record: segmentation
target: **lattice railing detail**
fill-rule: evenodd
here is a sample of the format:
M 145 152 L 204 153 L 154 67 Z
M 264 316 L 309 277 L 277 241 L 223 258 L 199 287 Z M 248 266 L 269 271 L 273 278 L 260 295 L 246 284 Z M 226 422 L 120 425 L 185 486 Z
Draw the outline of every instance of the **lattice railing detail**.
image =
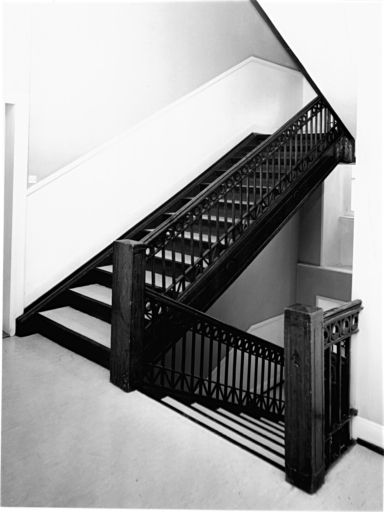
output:
M 151 276 L 151 285 L 175 298 L 181 293 L 204 272 L 236 241 L 297 181 L 302 174 L 309 171 L 316 161 L 343 133 L 342 124 L 322 99 L 317 98 L 277 132 L 207 187 L 169 219 L 141 241 L 147 245 L 147 268 Z M 337 146 L 337 157 L 341 159 L 348 156 L 352 150 L 344 139 Z
M 325 467 L 328 468 L 344 453 L 351 443 L 350 423 L 351 419 L 350 406 L 350 362 L 351 336 L 358 332 L 359 320 L 359 313 L 362 309 L 360 300 L 356 300 L 344 306 L 328 311 L 324 314 L 324 381 L 325 403 Z
M 284 350 L 280 347 L 240 330 L 223 323 L 195 310 L 147 289 L 145 297 L 145 316 L 147 321 L 144 357 L 146 370 L 144 384 L 191 396 L 209 398 L 263 412 L 282 418 L 285 406 L 283 393 L 284 373 Z

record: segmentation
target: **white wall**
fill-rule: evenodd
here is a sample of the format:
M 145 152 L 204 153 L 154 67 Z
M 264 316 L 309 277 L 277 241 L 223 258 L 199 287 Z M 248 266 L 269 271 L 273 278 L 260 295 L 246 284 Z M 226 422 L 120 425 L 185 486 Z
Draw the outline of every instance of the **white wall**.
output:
M 383 86 L 382 79 L 382 3 L 372 1 L 340 2 L 311 1 L 303 2 L 275 2 L 260 0 L 261 4 L 316 83 L 356 138 L 357 161 L 356 166 L 355 224 L 352 299 L 363 299 L 364 310 L 361 314 L 360 332 L 353 337 L 352 400 L 360 415 L 354 421 L 354 435 L 383 447 L 383 426 L 384 422 L 382 370 L 383 366 L 382 277 L 382 140 L 383 136 L 381 111 Z
M 293 69 L 295 65 L 249 1 L 183 2 L 57 3 L 5 4 L 6 49 L 5 74 L 7 88 L 21 87 L 30 93 L 30 138 L 29 173 L 40 181 L 109 139 L 134 126 L 156 112 L 253 55 Z
M 296 291 L 297 267 L 299 248 L 299 217 L 297 213 L 272 240 L 266 247 L 214 304 L 209 310 L 208 314 L 238 328 L 246 331 L 253 325 L 284 313 L 284 308 L 296 302 Z
M 364 16 L 359 20 L 356 16 L 356 9 L 366 4 L 365 0 L 358 0 L 354 2 L 342 0 L 337 1 L 317 0 L 295 1 L 277 0 L 259 0 L 259 2 L 293 52 L 298 58 L 313 80 L 349 129 L 354 137 L 356 133 L 356 105 L 358 74 L 355 57 L 361 34 L 365 37 L 370 36 L 362 29 Z
M 96 150 L 77 160 L 29 189 L 27 201 L 26 280 L 25 305 L 29 304 L 64 278 L 151 212 L 207 168 L 251 132 L 272 133 L 291 117 L 302 107 L 303 79 L 301 73 L 254 58 L 250 58 L 224 74 Z
M 248 330 L 250 334 L 268 341 L 280 347 L 284 347 L 284 315 L 282 314 L 251 326 Z M 235 379 L 235 386 L 238 388 L 247 389 L 248 375 L 248 365 L 250 365 L 250 371 L 249 380 L 251 384 L 249 389 L 254 389 L 254 383 L 256 367 L 256 358 L 245 353 L 243 359 L 238 353 L 236 358 Z M 220 383 L 225 384 L 226 366 L 228 366 L 227 382 L 233 382 L 234 352 L 235 349 L 231 349 L 228 354 L 228 364 L 225 356 L 220 363 Z M 268 389 L 268 384 L 274 380 L 275 365 L 271 366 L 271 379 L 269 382 L 267 370 L 265 374 L 263 385 L 264 390 Z M 261 383 L 262 361 L 259 359 L 257 372 L 258 378 L 256 392 L 260 394 L 261 388 Z M 218 367 L 217 366 L 211 374 L 212 381 L 217 382 Z M 276 384 L 280 384 L 280 369 L 278 366 L 277 371 Z M 243 372 L 243 382 L 240 378 Z
M 345 218 L 346 210 L 347 196 L 351 190 L 352 165 L 347 165 L 339 164 L 324 182 L 322 212 L 322 230 L 321 253 L 321 265 L 326 266 L 333 266 L 352 265 L 353 241 L 353 217 Z
M 280 314 L 282 315 L 275 316 L 264 321 L 251 326 L 248 330 L 248 332 L 255 336 L 259 337 L 281 347 L 284 347 L 284 314 Z
M 364 429 L 356 434 L 384 448 L 383 375 L 383 277 L 383 176 L 383 151 L 382 147 L 383 135 L 382 117 L 377 113 L 383 90 L 382 69 L 383 57 L 380 38 L 383 28 L 381 15 L 383 4 L 368 2 L 368 6 L 356 10 L 356 18 L 364 21 L 364 25 L 369 29 L 369 38 L 359 37 L 359 48 L 356 59 L 360 74 L 359 82 L 357 138 L 357 154 L 355 192 L 354 270 L 353 275 L 353 297 L 362 299 L 364 308 L 360 321 L 360 331 L 353 340 L 353 375 L 354 403 L 359 412 L 359 417 L 381 426 L 381 439 L 375 426 L 357 420 L 356 427 L 360 428 L 364 424 Z M 363 31 L 367 37 L 368 32 Z

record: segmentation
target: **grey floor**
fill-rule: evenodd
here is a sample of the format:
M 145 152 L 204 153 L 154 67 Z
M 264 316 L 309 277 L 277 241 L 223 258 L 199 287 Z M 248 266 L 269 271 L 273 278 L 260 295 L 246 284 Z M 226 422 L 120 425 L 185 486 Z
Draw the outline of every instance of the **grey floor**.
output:
M 126 394 L 110 384 L 108 371 L 37 335 L 21 339 L 16 337 L 3 339 L 2 461 L 2 506 L 212 509 L 291 510 L 383 510 L 383 457 L 358 445 L 328 473 L 325 484 L 316 495 L 310 496 L 285 483 L 284 473 L 160 404 L 137 392 Z

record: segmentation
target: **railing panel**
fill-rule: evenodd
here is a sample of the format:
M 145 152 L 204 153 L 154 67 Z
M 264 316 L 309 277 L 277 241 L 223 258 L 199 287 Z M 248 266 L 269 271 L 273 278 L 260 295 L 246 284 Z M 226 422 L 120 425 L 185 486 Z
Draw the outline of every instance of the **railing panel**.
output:
M 350 390 L 350 360 L 351 336 L 358 331 L 359 312 L 362 310 L 361 301 L 354 301 L 344 306 L 329 311 L 324 314 L 324 391 L 325 409 L 324 413 L 325 419 L 325 468 L 327 469 L 348 449 L 352 441 L 351 437 Z
M 334 118 L 328 105 L 321 98 L 316 98 L 276 133 L 225 172 L 170 218 L 142 240 L 147 246 L 147 268 L 151 269 L 152 274 L 151 287 L 174 298 L 184 291 L 203 273 L 267 211 L 313 164 L 343 133 L 342 124 Z M 161 255 L 162 265 L 154 267 L 153 261 Z M 167 258 L 171 262 L 172 272 L 166 262 Z M 153 276 L 154 272 L 161 274 L 160 279 Z M 175 262 L 183 262 L 178 267 Z M 328 120 L 324 125 L 322 119 Z
M 144 385 L 185 394 L 194 397 L 207 397 L 227 403 L 245 407 L 255 412 L 263 412 L 268 416 L 282 419 L 285 407 L 283 393 L 278 390 L 283 385 L 284 371 L 284 350 L 266 341 L 234 328 L 147 289 L 145 298 L 147 325 L 145 336 L 144 360 L 146 369 L 144 381 Z
M 350 352 L 352 335 L 358 331 L 359 313 L 362 309 L 360 299 L 324 313 L 320 308 L 297 304 L 285 309 L 286 390 L 287 388 L 285 424 L 286 434 L 286 480 L 309 493 L 315 493 L 323 483 L 325 473 L 346 451 L 352 444 L 350 429 L 351 416 L 350 403 Z

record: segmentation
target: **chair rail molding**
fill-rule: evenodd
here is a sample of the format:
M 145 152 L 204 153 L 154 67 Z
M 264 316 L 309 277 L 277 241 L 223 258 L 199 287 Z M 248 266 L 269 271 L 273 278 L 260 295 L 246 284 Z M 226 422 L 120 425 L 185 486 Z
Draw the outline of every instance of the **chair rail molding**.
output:
M 378 424 L 366 419 L 359 416 L 355 416 L 352 421 L 352 437 L 355 439 L 361 439 L 378 447 L 384 450 L 384 428 L 382 425 Z

